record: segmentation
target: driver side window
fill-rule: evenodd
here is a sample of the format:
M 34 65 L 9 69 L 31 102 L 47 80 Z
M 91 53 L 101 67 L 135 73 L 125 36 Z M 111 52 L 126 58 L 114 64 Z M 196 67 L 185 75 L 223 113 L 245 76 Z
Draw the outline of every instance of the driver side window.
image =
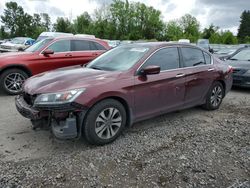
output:
M 56 53 L 59 52 L 66 52 L 70 51 L 70 41 L 68 40 L 59 40 L 61 41 L 57 41 L 48 47 L 47 49 L 52 50 Z
M 155 65 L 160 67 L 161 71 L 174 69 L 179 68 L 179 58 L 178 49 L 175 47 L 168 47 L 170 48 L 165 48 L 160 50 L 155 53 L 143 64 L 142 69 L 150 65 Z

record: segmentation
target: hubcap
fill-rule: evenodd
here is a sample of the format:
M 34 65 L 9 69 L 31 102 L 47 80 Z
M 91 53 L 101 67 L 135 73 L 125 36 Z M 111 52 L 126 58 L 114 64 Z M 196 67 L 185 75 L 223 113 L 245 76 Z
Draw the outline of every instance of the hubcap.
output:
M 113 107 L 111 108 L 107 108 L 102 111 L 97 117 L 95 123 L 95 131 L 98 137 L 102 139 L 109 139 L 115 136 L 119 130 L 121 126 L 122 122 L 122 117 L 118 109 L 117 109 Z
M 8 75 L 7 75 L 4 80 L 5 88 L 7 88 L 10 92 L 17 93 L 21 91 L 22 89 L 22 85 L 25 80 L 25 78 L 22 74 L 18 73 L 12 73 Z
M 220 103 L 222 99 L 223 95 L 223 94 L 222 90 L 220 86 L 216 86 L 212 91 L 211 100 L 211 104 L 215 107 L 217 107 Z

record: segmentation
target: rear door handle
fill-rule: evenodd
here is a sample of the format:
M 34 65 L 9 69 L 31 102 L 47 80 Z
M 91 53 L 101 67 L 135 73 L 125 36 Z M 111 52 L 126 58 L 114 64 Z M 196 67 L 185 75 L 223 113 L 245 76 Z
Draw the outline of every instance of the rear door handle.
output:
M 184 77 L 186 75 L 184 73 L 180 73 L 176 75 L 176 78 Z
M 208 72 L 215 70 L 214 68 L 210 68 L 206 71 L 210 71 Z

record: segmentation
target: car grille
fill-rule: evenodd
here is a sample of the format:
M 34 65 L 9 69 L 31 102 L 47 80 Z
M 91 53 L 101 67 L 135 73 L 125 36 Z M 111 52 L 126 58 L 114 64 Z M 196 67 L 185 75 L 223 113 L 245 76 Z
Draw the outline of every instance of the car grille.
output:
M 23 93 L 23 97 L 27 104 L 31 105 L 31 107 L 34 103 L 36 96 L 35 95 L 31 95 L 27 93 Z

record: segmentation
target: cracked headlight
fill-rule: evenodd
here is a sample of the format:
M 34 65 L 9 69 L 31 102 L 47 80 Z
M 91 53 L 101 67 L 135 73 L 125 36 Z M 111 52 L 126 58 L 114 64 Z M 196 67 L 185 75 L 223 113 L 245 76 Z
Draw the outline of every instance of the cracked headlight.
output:
M 76 89 L 68 91 L 53 93 L 42 94 L 36 97 L 34 104 L 36 105 L 51 104 L 62 104 L 71 102 L 75 100 L 79 95 L 85 91 L 85 89 Z

